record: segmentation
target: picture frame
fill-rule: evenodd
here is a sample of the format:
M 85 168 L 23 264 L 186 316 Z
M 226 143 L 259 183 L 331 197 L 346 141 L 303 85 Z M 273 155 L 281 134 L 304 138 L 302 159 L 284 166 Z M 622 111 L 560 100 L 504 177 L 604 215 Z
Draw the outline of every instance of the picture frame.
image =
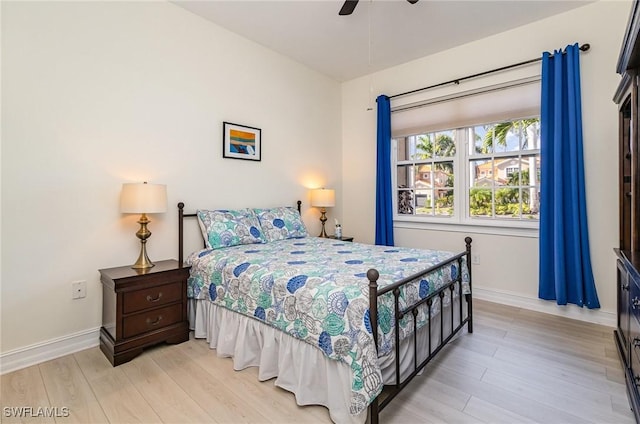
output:
M 261 161 L 261 129 L 244 125 L 236 124 L 229 122 L 223 122 L 223 157 L 227 158 L 247 160 L 257 161 Z

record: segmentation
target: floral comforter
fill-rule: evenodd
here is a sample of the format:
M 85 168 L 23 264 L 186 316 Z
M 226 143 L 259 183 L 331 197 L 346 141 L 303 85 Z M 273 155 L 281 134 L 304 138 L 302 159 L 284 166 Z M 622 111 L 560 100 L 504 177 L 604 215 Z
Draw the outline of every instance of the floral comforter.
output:
M 374 346 L 369 311 L 367 270 L 374 267 L 381 274 L 378 283 L 380 288 L 455 256 L 450 252 L 367 245 L 312 237 L 194 252 L 187 261 L 192 265 L 188 288 L 189 298 L 211 300 L 216 304 L 262 321 L 321 349 L 327 357 L 349 364 L 352 372 L 351 414 L 359 414 L 382 391 L 383 383 L 376 356 L 391 353 L 394 340 L 394 305 L 392 293 L 385 294 L 378 301 L 378 354 Z M 460 271 L 456 262 L 404 287 L 400 296 L 400 307 L 411 305 L 456 278 Z M 413 317 L 409 313 L 401 322 L 401 339 L 412 332 Z M 429 318 L 425 307 L 417 314 L 418 328 L 426 324 Z M 462 266 L 463 288 L 467 293 L 467 266 Z M 437 302 L 431 313 L 437 313 Z

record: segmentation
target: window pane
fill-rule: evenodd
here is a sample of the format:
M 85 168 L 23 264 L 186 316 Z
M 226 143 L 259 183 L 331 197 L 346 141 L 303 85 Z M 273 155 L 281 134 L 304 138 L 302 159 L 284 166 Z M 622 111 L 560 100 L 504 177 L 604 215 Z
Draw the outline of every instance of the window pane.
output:
M 416 215 L 433 215 L 434 211 L 433 204 L 433 190 L 429 189 L 422 190 L 416 190 Z
M 540 198 L 539 187 L 522 187 L 522 213 L 524 219 L 539 219 Z
M 397 139 L 397 161 L 404 161 L 411 160 L 411 156 L 415 151 L 415 144 L 414 137 L 408 137 L 402 138 Z
M 434 156 L 439 157 L 454 157 L 456 152 L 456 148 L 454 138 L 454 131 L 445 131 L 441 132 L 435 133 L 434 142 Z
M 519 188 L 515 187 L 507 187 L 496 190 L 495 195 L 495 214 L 501 218 L 520 218 L 521 209 Z
M 485 127 L 487 132 L 484 139 L 484 144 L 491 147 L 491 151 L 495 153 L 501 153 L 506 151 L 506 132 L 499 132 L 504 127 L 498 127 L 499 124 L 492 124 Z
M 504 145 L 504 151 L 509 152 L 517 152 L 520 150 L 521 142 L 522 135 L 523 133 L 519 125 L 516 125 L 512 122 L 497 124 L 497 128 L 505 132 L 503 138 L 500 133 L 498 139 L 500 144 Z
M 426 189 L 432 187 L 432 177 L 433 179 L 432 170 L 433 166 L 430 164 L 419 164 L 421 165 L 416 165 L 415 180 L 414 186 L 418 189 Z
M 414 212 L 413 200 L 414 198 L 413 192 L 410 190 L 399 190 L 398 193 L 398 214 L 412 215 Z
M 483 160 L 473 160 L 469 161 L 470 177 L 470 187 L 493 187 L 493 161 L 491 160 L 481 159 Z
M 511 158 L 495 159 L 495 178 L 498 183 L 497 185 L 504 186 L 504 185 L 515 186 L 520 185 L 521 167 L 522 159 L 517 157 L 513 157 Z
M 414 169 L 413 165 L 398 165 L 397 168 L 397 184 L 398 188 L 409 188 L 413 187 L 414 177 L 413 179 Z
M 536 150 L 540 149 L 540 127 L 539 118 L 533 119 L 526 119 L 519 122 L 523 122 L 522 150 Z
M 476 126 L 468 129 L 469 143 L 470 148 L 469 154 L 472 155 L 478 154 L 491 153 L 491 151 L 486 151 L 483 141 L 486 131 L 483 126 Z
M 433 187 L 453 187 L 454 182 L 453 163 L 451 160 L 446 162 L 438 162 L 434 164 L 433 181 Z
M 412 156 L 416 160 L 422 160 L 429 159 L 433 157 L 434 149 L 434 138 L 433 134 L 425 134 L 416 136 L 416 148 L 415 155 Z
M 470 216 L 475 217 L 489 217 L 493 216 L 492 209 L 492 189 L 480 187 L 471 188 L 469 192 L 469 207 Z
M 529 185 L 534 186 L 540 184 L 540 155 L 532 155 L 530 156 L 523 156 L 521 165 L 522 169 L 522 185 Z M 530 172 L 530 169 L 535 169 L 537 172 Z
M 452 216 L 454 211 L 454 190 L 445 189 L 447 190 L 435 190 L 435 214 L 443 216 Z

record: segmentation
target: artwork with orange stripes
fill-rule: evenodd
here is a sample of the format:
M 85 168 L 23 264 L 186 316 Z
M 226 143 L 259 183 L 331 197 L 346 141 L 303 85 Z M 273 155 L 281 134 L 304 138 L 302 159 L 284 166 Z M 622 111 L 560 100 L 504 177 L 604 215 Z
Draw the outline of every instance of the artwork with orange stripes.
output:
M 261 129 L 242 125 L 235 124 L 228 122 L 223 122 L 223 157 L 228 158 L 259 161 L 261 160 Z

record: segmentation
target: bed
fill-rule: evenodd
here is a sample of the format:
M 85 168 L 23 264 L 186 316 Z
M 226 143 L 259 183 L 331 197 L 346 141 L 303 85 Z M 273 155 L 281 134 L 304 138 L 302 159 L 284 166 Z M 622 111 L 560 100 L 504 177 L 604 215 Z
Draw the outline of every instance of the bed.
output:
M 380 411 L 390 403 L 446 344 L 465 327 L 472 333 L 471 259 L 471 238 L 465 237 L 465 251 L 458 253 L 369 245 L 309 236 L 300 218 L 301 201 L 296 209 L 287 207 L 264 209 L 220 210 L 199 210 L 195 213 L 184 213 L 184 203 L 179 203 L 179 262 L 191 266 L 188 287 L 190 326 L 196 338 L 205 338 L 218 355 L 232 357 L 235 369 L 257 366 L 260 380 L 275 379 L 275 384 L 294 393 L 298 405 L 317 404 L 326 406 L 333 421 L 339 423 L 378 423 Z M 203 248 L 184 256 L 184 220 L 196 217 L 205 242 Z

